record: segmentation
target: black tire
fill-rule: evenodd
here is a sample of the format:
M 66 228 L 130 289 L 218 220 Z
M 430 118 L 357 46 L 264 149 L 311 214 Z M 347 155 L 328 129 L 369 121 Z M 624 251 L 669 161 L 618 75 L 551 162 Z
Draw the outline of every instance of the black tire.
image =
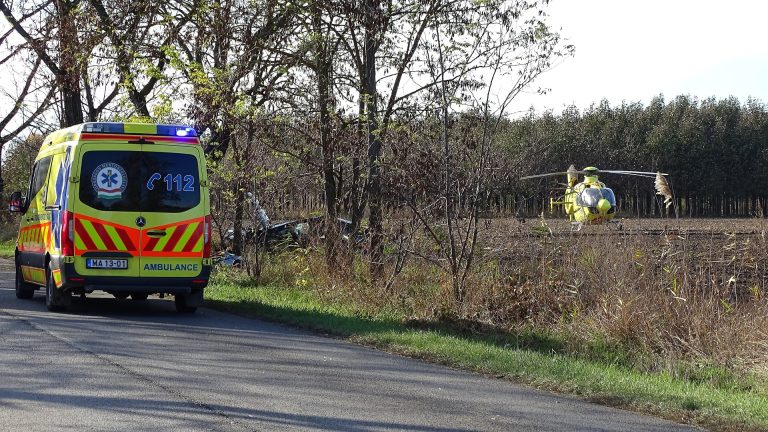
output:
M 128 293 L 120 292 L 116 292 L 111 294 L 118 299 L 122 300 L 127 299 L 129 295 Z
M 196 312 L 198 306 L 186 306 L 185 301 L 181 295 L 177 295 L 175 298 L 175 303 L 176 311 L 179 313 L 191 314 Z
M 193 291 L 193 292 L 187 295 L 179 294 L 175 295 L 175 305 L 177 312 L 190 314 L 195 313 L 198 307 L 203 301 L 203 289 Z
M 65 305 L 61 304 L 63 301 L 62 297 L 69 294 L 56 289 L 54 281 L 51 273 L 50 268 L 46 268 L 46 295 L 45 302 L 48 310 L 54 312 L 61 312 L 65 311 L 67 307 Z
M 15 291 L 17 299 L 29 299 L 33 297 L 35 290 L 35 286 L 24 281 L 20 266 L 16 265 L 15 269 L 16 269 Z
M 132 300 L 137 301 L 143 301 L 147 300 L 148 296 L 148 294 L 146 293 L 132 293 L 131 296 Z

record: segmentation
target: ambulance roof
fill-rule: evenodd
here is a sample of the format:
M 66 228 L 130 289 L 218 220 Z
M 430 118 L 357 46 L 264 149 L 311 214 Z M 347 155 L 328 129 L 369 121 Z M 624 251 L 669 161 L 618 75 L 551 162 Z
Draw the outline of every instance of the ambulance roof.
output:
M 151 141 L 182 143 L 191 144 L 198 144 L 197 134 L 194 128 L 183 125 L 153 124 L 146 123 L 89 122 L 73 126 L 54 132 L 47 136 L 44 144 L 51 145 L 69 141 L 116 140 L 122 141 L 147 139 Z

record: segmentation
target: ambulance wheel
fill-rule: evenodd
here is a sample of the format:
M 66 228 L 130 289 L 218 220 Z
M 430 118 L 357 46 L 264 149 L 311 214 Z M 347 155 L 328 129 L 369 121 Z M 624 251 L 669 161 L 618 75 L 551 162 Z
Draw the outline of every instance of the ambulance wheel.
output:
M 182 313 L 194 313 L 203 300 L 203 290 L 202 289 L 191 292 L 189 295 L 179 294 L 175 295 L 175 304 L 177 312 Z
M 132 300 L 137 301 L 143 301 L 147 300 L 148 296 L 148 294 L 146 293 L 132 293 L 131 296 Z
M 35 289 L 35 286 L 24 281 L 20 266 L 16 265 L 15 287 L 16 297 L 19 299 L 29 299 L 33 297 Z
M 56 289 L 54 280 L 51 273 L 50 268 L 46 268 L 46 295 L 45 302 L 48 310 L 54 312 L 60 312 L 65 311 L 68 305 L 68 300 L 72 300 L 69 293 L 63 292 L 63 290 Z

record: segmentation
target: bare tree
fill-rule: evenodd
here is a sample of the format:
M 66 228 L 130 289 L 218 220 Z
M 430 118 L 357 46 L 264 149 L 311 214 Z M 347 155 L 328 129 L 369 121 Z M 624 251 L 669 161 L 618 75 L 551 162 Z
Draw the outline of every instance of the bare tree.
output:
M 539 9 L 535 4 L 523 1 L 500 1 L 477 2 L 465 0 L 444 1 L 440 0 L 416 1 L 366 0 L 360 2 L 340 1 L 348 20 L 342 41 L 358 78 L 359 116 L 364 126 L 367 146 L 367 162 L 364 169 L 357 159 L 353 159 L 353 178 L 351 184 L 359 190 L 352 193 L 352 218 L 354 226 L 358 226 L 367 207 L 369 214 L 371 273 L 375 281 L 380 278 L 384 257 L 383 228 L 384 194 L 382 176 L 387 167 L 383 157 L 392 122 L 399 116 L 410 110 L 423 111 L 426 106 L 415 102 L 420 98 L 425 98 L 444 86 L 465 89 L 473 85 L 471 75 L 486 65 L 489 54 L 482 38 L 491 36 L 491 25 L 502 25 L 515 32 L 517 43 L 522 45 L 525 37 L 532 38 L 527 45 L 538 44 L 542 64 L 549 61 L 554 52 L 549 46 L 558 42 L 557 35 L 549 31 L 541 19 L 532 19 L 528 12 Z M 435 42 L 424 39 L 428 35 L 442 33 L 444 47 L 455 56 L 463 55 L 462 63 L 450 66 L 446 73 L 430 73 L 429 52 L 435 52 Z M 520 72 L 523 68 L 511 61 L 502 65 Z M 533 77 L 527 77 L 522 84 L 527 85 Z
M 0 100 L 3 101 L 2 106 L 10 108 L 5 112 L 0 112 L 0 152 L 10 142 L 26 132 L 39 121 L 50 106 L 54 99 L 55 87 L 50 83 L 49 76 L 40 72 L 41 64 L 41 59 L 34 56 L 29 61 L 29 45 L 22 39 L 14 38 L 14 31 L 9 28 L 0 35 L 0 67 L 4 72 L 6 83 L 0 87 Z M 0 194 L 3 194 L 4 186 L 2 172 L 0 172 Z
M 181 28 L 185 26 L 197 11 L 200 6 L 201 0 L 156 2 L 148 1 L 112 1 L 106 6 L 102 0 L 87 0 L 98 18 L 97 27 L 110 44 L 101 49 L 113 59 L 120 86 L 125 92 L 136 113 L 145 118 L 151 118 L 147 99 L 162 78 L 168 59 L 165 52 L 176 39 Z
M 61 107 L 61 126 L 68 126 L 83 122 L 83 109 L 81 96 L 80 75 L 84 57 L 81 52 L 77 34 L 77 9 L 81 0 L 47 0 L 43 2 L 25 2 L 15 10 L 11 9 L 12 4 L 7 0 L 0 0 L 0 10 L 16 32 L 21 36 L 53 75 L 59 91 Z M 27 18 L 35 23 L 26 27 L 23 22 Z M 28 29 L 33 27 L 34 35 Z
M 167 50 L 173 67 L 180 70 L 192 90 L 188 106 L 190 116 L 194 121 L 198 130 L 206 139 L 205 152 L 213 162 L 218 161 L 225 156 L 230 148 L 238 145 L 238 128 L 250 124 L 260 118 L 266 110 L 275 110 L 281 106 L 281 90 L 293 79 L 285 70 L 293 61 L 280 52 L 267 48 L 287 45 L 293 36 L 291 24 L 296 14 L 293 6 L 267 1 L 260 4 L 242 0 L 224 0 L 214 7 L 202 8 L 181 30 L 174 50 Z M 246 191 L 241 182 L 233 183 L 235 223 L 234 251 L 239 254 L 242 243 L 242 225 Z M 248 179 L 250 156 L 239 151 L 233 154 L 238 173 Z
M 462 304 L 465 296 L 467 279 L 474 261 L 478 238 L 480 213 L 486 192 L 492 188 L 491 181 L 494 170 L 492 154 L 493 141 L 513 99 L 547 69 L 555 58 L 572 54 L 572 47 L 560 44 L 560 36 L 550 31 L 541 19 L 544 15 L 525 3 L 515 4 L 495 4 L 493 13 L 482 8 L 464 9 L 461 19 L 448 22 L 437 20 L 427 31 L 426 66 L 435 88 L 429 97 L 439 120 L 440 132 L 438 139 L 441 154 L 442 179 L 438 202 L 443 212 L 428 214 L 424 209 L 434 210 L 434 205 L 420 206 L 412 199 L 409 204 L 439 251 L 431 259 L 450 275 L 455 302 Z M 440 235 L 433 226 L 435 220 L 445 227 L 445 235 Z M 457 123 L 461 125 L 460 130 L 453 130 Z M 534 18 L 520 19 L 526 15 Z

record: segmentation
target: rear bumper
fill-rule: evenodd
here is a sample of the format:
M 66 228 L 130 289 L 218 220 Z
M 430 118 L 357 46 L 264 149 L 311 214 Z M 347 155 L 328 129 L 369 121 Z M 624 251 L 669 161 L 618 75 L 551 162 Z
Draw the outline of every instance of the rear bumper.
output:
M 79 288 L 88 293 L 99 290 L 111 293 L 132 293 L 161 294 L 190 294 L 193 290 L 191 286 L 173 286 L 152 284 L 148 285 L 127 285 L 117 284 L 112 281 L 102 282 L 95 282 L 88 281 L 84 285 L 69 283 L 67 285 L 70 289 L 75 290 Z
M 173 278 L 145 277 L 110 276 L 85 276 L 77 273 L 73 264 L 64 262 L 60 259 L 56 259 L 51 262 L 52 269 L 60 268 L 61 272 L 62 287 L 71 290 L 89 292 L 99 290 L 113 293 L 122 292 L 129 293 L 188 294 L 194 291 L 201 290 L 207 286 L 211 271 L 211 265 L 203 265 L 199 274 L 195 277 Z

